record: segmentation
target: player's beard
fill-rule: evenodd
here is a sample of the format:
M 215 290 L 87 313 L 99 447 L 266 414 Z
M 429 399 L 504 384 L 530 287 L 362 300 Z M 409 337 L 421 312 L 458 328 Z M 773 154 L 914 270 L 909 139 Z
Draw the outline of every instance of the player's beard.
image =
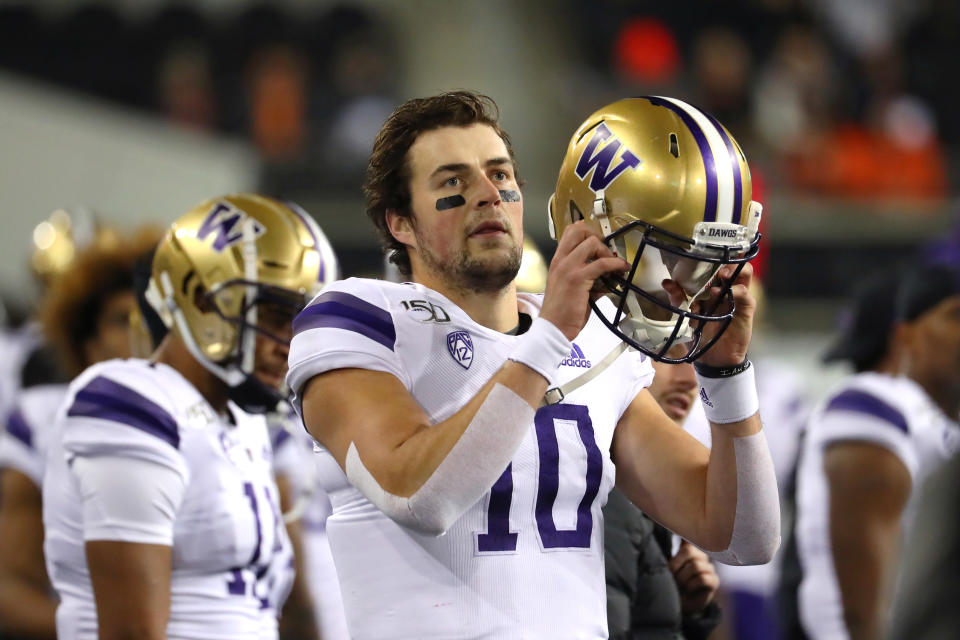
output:
M 508 251 L 487 252 L 482 256 L 472 256 L 466 244 L 449 259 L 443 259 L 431 251 L 428 244 L 420 234 L 419 229 L 414 225 L 414 230 L 420 249 L 420 256 L 426 267 L 443 278 L 450 286 L 461 291 L 487 293 L 500 291 L 507 287 L 516 277 L 521 265 L 522 248 L 511 241 Z

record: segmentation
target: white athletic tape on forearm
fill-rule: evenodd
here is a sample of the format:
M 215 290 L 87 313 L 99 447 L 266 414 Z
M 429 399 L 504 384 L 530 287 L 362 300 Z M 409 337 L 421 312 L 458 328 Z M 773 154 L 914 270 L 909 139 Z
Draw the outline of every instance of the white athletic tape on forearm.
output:
M 738 374 L 733 376 L 721 378 L 713 378 L 704 376 L 697 373 L 697 377 L 700 388 L 699 395 L 707 418 L 711 423 L 725 424 L 743 421 L 757 413 L 759 409 L 759 402 L 755 383 L 754 366 L 750 367 Z
M 760 432 L 733 440 L 737 472 L 737 500 L 733 532 L 728 548 L 719 552 L 707 552 L 711 559 L 728 565 L 752 565 L 769 563 L 780 545 L 780 508 L 776 477 L 771 456 L 764 434 Z
M 522 398 L 506 386 L 497 383 L 484 400 L 461 437 L 426 482 L 409 497 L 398 496 L 384 490 L 365 466 L 354 443 L 350 444 L 346 458 L 346 475 L 355 487 L 390 518 L 404 526 L 426 534 L 441 535 L 471 506 L 477 502 L 493 485 L 507 467 L 534 420 L 535 410 Z
M 524 364 L 544 377 L 552 386 L 556 381 L 556 375 L 561 362 L 570 355 L 572 343 L 556 326 L 546 319 L 538 317 L 527 331 L 518 341 L 508 359 Z

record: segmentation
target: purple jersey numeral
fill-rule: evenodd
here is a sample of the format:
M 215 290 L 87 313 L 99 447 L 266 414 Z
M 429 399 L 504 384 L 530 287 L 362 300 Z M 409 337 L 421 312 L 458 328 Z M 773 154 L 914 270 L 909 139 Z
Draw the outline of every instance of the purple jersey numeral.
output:
M 246 583 L 243 577 L 242 569 L 237 568 L 231 570 L 232 577 L 227 583 L 228 593 L 232 595 L 244 595 L 246 592 Z
M 262 541 L 262 531 L 256 495 L 253 484 L 249 482 L 244 482 L 244 494 L 248 497 L 255 521 L 256 529 L 256 543 L 253 555 L 249 564 L 256 564 L 260 557 Z
M 251 565 L 255 564 L 260 558 L 262 541 L 262 532 L 257 501 L 255 490 L 253 484 L 249 482 L 243 484 L 244 492 L 249 502 L 254 517 L 256 529 L 256 542 L 253 554 L 249 563 Z M 247 587 L 246 581 L 244 580 L 241 568 L 236 568 L 231 571 L 232 578 L 227 582 L 228 593 L 235 595 L 242 595 L 246 593 Z
M 509 519 L 513 488 L 512 467 L 510 463 L 491 489 L 486 533 L 477 534 L 477 551 L 482 552 L 493 552 L 516 551 L 518 533 L 510 532 Z
M 538 533 L 544 549 L 569 548 L 590 548 L 593 527 L 592 506 L 598 495 L 602 476 L 603 458 L 595 440 L 593 427 L 587 406 L 567 404 L 543 406 L 536 412 L 535 421 L 539 458 L 539 471 L 535 510 Z M 587 455 L 586 490 L 577 508 L 577 526 L 571 530 L 558 530 L 553 518 L 553 507 L 559 491 L 559 447 L 556 430 L 556 420 L 572 421 L 577 425 L 578 433 Z M 516 550 L 518 533 L 510 531 L 509 520 L 513 489 L 512 464 L 510 464 L 491 489 L 487 515 L 487 531 L 477 534 L 477 552 L 511 552 Z
M 538 531 L 544 548 L 590 548 L 593 520 L 591 507 L 598 494 L 602 475 L 602 455 L 595 441 L 593 429 L 587 406 L 556 404 L 542 407 L 536 412 L 535 421 L 540 464 L 535 512 Z M 572 421 L 576 423 L 580 438 L 587 455 L 586 488 L 577 510 L 577 524 L 574 530 L 557 530 L 552 511 L 559 489 L 559 449 L 555 420 Z

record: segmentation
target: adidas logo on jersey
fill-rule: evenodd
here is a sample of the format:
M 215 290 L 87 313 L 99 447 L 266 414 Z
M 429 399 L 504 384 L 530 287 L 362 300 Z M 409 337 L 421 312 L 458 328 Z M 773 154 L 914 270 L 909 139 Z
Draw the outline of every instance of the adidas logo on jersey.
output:
M 584 368 L 588 368 L 592 367 L 592 363 L 588 360 L 586 358 L 579 346 L 573 343 L 570 355 L 561 362 L 561 366 L 567 366 Z
M 714 405 L 709 399 L 705 389 L 701 386 L 700 393 L 700 397 L 703 403 L 713 409 Z

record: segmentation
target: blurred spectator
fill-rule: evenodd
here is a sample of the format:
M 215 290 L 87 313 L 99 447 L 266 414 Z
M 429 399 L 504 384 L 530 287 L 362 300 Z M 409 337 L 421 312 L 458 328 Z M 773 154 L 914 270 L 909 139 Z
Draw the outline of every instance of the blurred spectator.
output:
M 747 44 L 741 36 L 732 30 L 724 27 L 706 28 L 697 34 L 693 44 L 690 70 L 694 83 L 695 103 L 713 116 L 733 132 L 740 144 L 749 148 L 747 140 L 751 128 L 748 119 L 750 112 L 750 82 L 752 67 L 752 54 Z
M 170 49 L 161 63 L 158 76 L 160 107 L 164 116 L 173 123 L 197 130 L 213 130 L 217 122 L 217 103 L 212 84 L 210 62 L 205 51 L 196 45 L 182 44 Z
M 285 44 L 273 44 L 254 51 L 247 67 L 247 85 L 249 93 L 251 136 L 266 159 L 274 161 L 290 161 L 300 156 L 306 141 L 307 87 L 308 72 L 306 62 L 302 54 L 293 47 Z
M 648 85 L 661 86 L 673 81 L 681 66 L 682 61 L 678 45 L 671 29 L 662 20 L 646 17 L 635 17 L 625 23 L 617 35 L 611 52 L 613 65 L 625 82 L 641 86 Z

